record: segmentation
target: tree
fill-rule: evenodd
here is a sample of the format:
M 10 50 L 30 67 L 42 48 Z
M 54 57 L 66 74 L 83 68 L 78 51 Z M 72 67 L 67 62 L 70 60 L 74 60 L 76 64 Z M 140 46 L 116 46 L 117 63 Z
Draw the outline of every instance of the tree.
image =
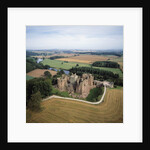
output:
M 45 67 L 41 62 L 37 63 L 37 60 L 35 58 L 31 57 L 26 57 L 26 72 L 29 72 L 33 70 L 38 68 L 39 69 L 48 69 L 51 67 L 49 65 L 45 65 Z
M 45 69 L 49 69 L 51 67 L 49 65 L 45 65 L 44 67 Z
M 62 76 L 60 75 L 65 74 L 64 70 L 60 69 L 57 73 L 58 76 Z
M 76 64 L 76 66 L 79 66 L 79 64 Z
M 45 71 L 44 73 L 45 77 L 51 78 L 52 76 L 50 72 L 49 71 Z
M 115 86 L 114 84 L 114 88 L 117 88 L 116 84 Z
M 47 78 L 46 79 L 42 78 L 33 78 L 35 79 L 28 80 L 26 86 L 26 90 L 27 106 L 30 100 L 32 95 L 39 91 L 40 91 L 42 99 L 43 98 L 44 98 L 50 95 L 51 95 L 52 88 L 51 79 Z
M 41 94 L 39 91 L 37 92 L 36 93 L 31 95 L 31 100 L 30 98 L 29 102 L 27 106 L 30 110 L 35 111 L 39 111 L 41 107 Z
M 115 68 L 119 68 L 120 66 L 117 62 L 107 61 L 97 61 L 93 63 L 92 66 L 100 67 L 104 67 Z
M 89 94 L 86 98 L 87 101 L 91 101 L 94 102 L 98 101 L 98 97 L 100 94 L 101 96 L 103 92 L 101 87 L 99 88 L 95 88 L 91 89 Z
M 89 73 L 93 74 L 94 78 L 97 80 L 106 80 L 111 79 L 112 82 L 115 82 L 112 80 L 116 80 L 119 79 L 119 75 L 117 74 L 112 73 L 114 72 L 99 69 L 95 68 L 87 67 L 74 67 L 68 71 L 72 72 L 70 73 L 75 73 L 80 76 L 84 73 Z

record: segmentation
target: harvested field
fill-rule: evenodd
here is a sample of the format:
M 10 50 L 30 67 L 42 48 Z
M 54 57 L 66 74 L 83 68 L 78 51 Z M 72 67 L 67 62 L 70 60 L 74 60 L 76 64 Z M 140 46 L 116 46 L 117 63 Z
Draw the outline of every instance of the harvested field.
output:
M 123 56 L 120 57 L 114 58 L 109 59 L 112 61 L 117 62 L 123 62 Z
M 105 94 L 104 102 L 98 105 L 93 105 L 80 102 L 72 101 L 61 99 L 53 99 L 45 101 L 42 102 L 42 108 L 41 112 L 32 112 L 28 110 L 27 109 L 26 115 L 27 119 L 26 122 L 29 123 L 122 123 L 123 121 L 123 88 L 121 87 L 122 88 L 112 89 L 107 89 L 106 96 Z
M 67 58 L 61 58 L 56 60 L 66 61 L 73 62 L 86 63 L 91 64 L 96 61 L 105 61 L 109 59 L 113 59 L 117 57 L 118 56 L 109 56 L 95 55 L 78 55 L 80 56 L 76 56 Z
M 53 76 L 58 72 L 46 69 L 35 69 L 35 70 L 28 72 L 27 75 L 34 77 L 40 77 L 44 76 L 44 73 L 45 71 L 49 71 L 52 75 Z

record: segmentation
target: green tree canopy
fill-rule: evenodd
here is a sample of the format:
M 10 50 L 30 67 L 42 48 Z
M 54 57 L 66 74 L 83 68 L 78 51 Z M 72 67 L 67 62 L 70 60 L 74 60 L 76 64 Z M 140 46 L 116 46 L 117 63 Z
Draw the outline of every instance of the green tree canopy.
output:
M 39 91 L 31 95 L 31 98 L 29 102 L 27 107 L 31 110 L 34 111 L 39 111 L 41 107 L 41 94 Z
M 27 106 L 31 98 L 31 96 L 39 91 L 41 93 L 41 97 L 44 98 L 50 95 L 51 95 L 52 87 L 51 80 L 47 78 L 46 79 L 42 78 L 33 78 L 35 79 L 28 80 L 26 86 L 26 92 L 27 104 Z
M 103 94 L 102 88 L 94 88 L 92 89 L 91 89 L 89 94 L 86 99 L 87 101 L 91 101 L 94 102 L 98 101 L 98 96 Z
M 49 65 L 44 65 L 46 66 L 43 68 L 48 69 L 51 67 Z
M 61 68 L 57 73 L 58 76 L 61 76 L 62 74 L 66 74 L 65 73 Z
M 49 71 L 45 71 L 44 74 L 46 77 L 51 78 L 52 76 L 50 72 Z
M 117 62 L 107 61 L 97 61 L 93 63 L 92 66 L 100 67 L 104 67 L 115 68 L 119 68 L 120 66 Z

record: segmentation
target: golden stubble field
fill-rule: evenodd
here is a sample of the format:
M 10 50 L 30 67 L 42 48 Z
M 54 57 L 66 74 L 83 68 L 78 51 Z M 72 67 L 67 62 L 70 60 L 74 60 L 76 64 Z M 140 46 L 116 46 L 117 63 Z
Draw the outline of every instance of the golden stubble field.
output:
M 35 70 L 28 72 L 27 75 L 34 77 L 43 77 L 44 76 L 44 72 L 47 71 L 49 71 L 53 77 L 56 73 L 58 72 L 46 69 L 35 69 Z
M 53 99 L 45 101 L 42 102 L 42 109 L 44 109 L 40 112 L 32 112 L 28 110 L 27 111 L 27 123 L 122 123 L 123 121 L 123 88 L 119 88 L 121 89 L 107 89 L 107 91 L 104 100 L 101 104 L 97 105 L 88 104 L 80 102 L 72 101 L 61 99 Z
M 95 55 L 78 55 L 80 56 L 75 56 L 67 58 L 61 58 L 56 60 L 59 60 L 64 61 L 77 62 L 82 63 L 86 63 L 90 64 L 96 61 L 105 61 L 109 59 L 113 59 L 117 57 L 118 56 L 109 56 Z

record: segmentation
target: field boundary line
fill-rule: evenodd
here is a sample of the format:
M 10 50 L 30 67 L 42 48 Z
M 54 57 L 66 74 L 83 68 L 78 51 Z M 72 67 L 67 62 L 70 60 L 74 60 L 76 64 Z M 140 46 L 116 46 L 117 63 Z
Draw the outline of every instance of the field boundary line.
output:
M 95 104 L 93 105 L 97 104 L 101 104 L 99 103 L 103 102 L 105 94 L 106 94 L 106 86 L 104 86 L 104 92 L 101 98 L 98 102 L 91 102 L 79 99 L 71 98 L 67 97 L 63 97 L 55 95 L 53 95 L 49 97 L 42 100 L 43 101 L 49 100 L 53 98 L 57 98 L 69 100 L 77 101 L 86 103 L 91 104 Z

